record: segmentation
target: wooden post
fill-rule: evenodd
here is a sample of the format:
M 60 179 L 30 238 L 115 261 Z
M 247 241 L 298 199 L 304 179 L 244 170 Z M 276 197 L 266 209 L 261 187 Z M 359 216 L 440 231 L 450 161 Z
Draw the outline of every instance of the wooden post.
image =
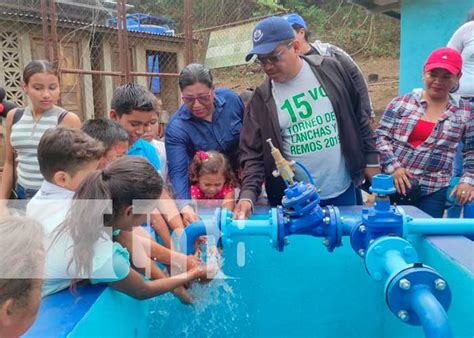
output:
M 192 0 L 184 0 L 184 24 L 185 46 L 185 61 L 187 65 L 193 62 L 193 36 L 192 13 Z
M 126 51 L 124 50 L 123 31 L 123 22 L 124 18 L 122 14 L 123 13 L 123 9 L 122 2 L 125 0 L 117 0 L 117 26 L 118 34 L 119 56 L 119 61 L 121 76 L 121 84 L 125 84 L 127 82 L 125 69 L 126 67 L 125 63 L 125 59 L 127 55 Z
M 51 61 L 49 36 L 48 11 L 47 0 L 41 0 L 41 9 L 42 25 L 42 29 L 44 45 L 45 58 L 49 61 Z

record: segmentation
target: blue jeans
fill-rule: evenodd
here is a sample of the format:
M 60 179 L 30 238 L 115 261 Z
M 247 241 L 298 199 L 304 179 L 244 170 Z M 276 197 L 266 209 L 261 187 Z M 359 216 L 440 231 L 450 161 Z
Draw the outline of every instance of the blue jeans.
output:
M 356 188 L 355 190 L 356 194 L 356 204 L 361 206 L 364 205 L 363 196 L 362 194 L 362 190 L 360 188 Z
M 320 201 L 320 205 L 323 206 L 333 205 L 338 206 L 348 206 L 357 205 L 356 193 L 356 189 L 352 183 L 351 184 L 347 190 L 345 191 L 340 195 L 333 198 L 328 199 Z
M 447 217 L 450 218 L 460 218 L 462 210 L 462 206 L 458 205 L 459 204 L 456 204 L 448 206 L 447 211 Z
M 411 204 L 411 205 L 415 206 L 421 210 L 428 214 L 434 218 L 442 218 L 443 216 L 446 204 L 446 196 L 448 188 L 449 187 L 445 187 L 431 194 L 422 196 L 419 200 Z
M 32 198 L 37 192 L 38 190 L 24 188 L 24 187 L 18 184 L 17 185 L 15 191 L 17 195 L 18 199 L 23 200 L 28 200 Z

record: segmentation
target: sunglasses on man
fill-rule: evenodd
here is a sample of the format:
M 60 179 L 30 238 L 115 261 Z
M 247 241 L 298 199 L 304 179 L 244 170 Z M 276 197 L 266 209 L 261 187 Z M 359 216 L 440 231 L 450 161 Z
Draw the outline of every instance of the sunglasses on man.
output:
M 283 54 L 293 46 L 294 42 L 295 41 L 292 41 L 287 45 L 283 49 L 276 53 L 265 57 L 257 56 L 254 62 L 259 65 L 263 66 L 264 65 L 273 65 L 280 61 Z

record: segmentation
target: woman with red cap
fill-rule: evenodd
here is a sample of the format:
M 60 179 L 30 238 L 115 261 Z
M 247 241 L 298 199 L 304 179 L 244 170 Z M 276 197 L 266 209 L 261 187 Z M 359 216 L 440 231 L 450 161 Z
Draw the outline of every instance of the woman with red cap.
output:
M 439 48 L 432 52 L 425 63 L 423 74 L 424 88 L 396 98 L 387 106 L 377 131 L 377 147 L 380 153 L 383 170 L 387 173 L 393 175 L 395 188 L 400 195 L 409 195 L 414 188 L 418 188 L 419 194 L 410 200 L 405 200 L 403 204 L 412 204 L 433 217 L 443 217 L 447 192 L 452 174 L 452 166 L 457 144 L 462 141 L 465 145 L 463 153 L 464 157 L 463 174 L 458 185 L 451 192 L 458 204 L 462 205 L 471 200 L 474 182 L 474 125 L 473 120 L 474 108 L 469 101 L 462 99 L 456 100 L 450 95 L 450 91 L 457 86 L 461 77 L 462 59 L 460 52 L 450 48 Z

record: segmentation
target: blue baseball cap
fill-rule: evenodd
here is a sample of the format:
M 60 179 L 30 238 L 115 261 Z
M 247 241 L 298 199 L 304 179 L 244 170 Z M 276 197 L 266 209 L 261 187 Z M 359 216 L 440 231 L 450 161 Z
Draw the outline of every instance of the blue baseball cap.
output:
M 256 54 L 269 54 L 283 41 L 295 38 L 295 34 L 290 24 L 286 20 L 281 17 L 277 17 L 273 16 L 260 21 L 255 27 L 252 34 L 253 48 L 247 55 L 245 59 L 247 63 Z
M 292 14 L 287 14 L 281 17 L 284 19 L 291 25 L 297 24 L 305 29 L 307 29 L 306 23 L 305 22 L 303 18 L 299 15 L 295 13 L 290 13 Z

